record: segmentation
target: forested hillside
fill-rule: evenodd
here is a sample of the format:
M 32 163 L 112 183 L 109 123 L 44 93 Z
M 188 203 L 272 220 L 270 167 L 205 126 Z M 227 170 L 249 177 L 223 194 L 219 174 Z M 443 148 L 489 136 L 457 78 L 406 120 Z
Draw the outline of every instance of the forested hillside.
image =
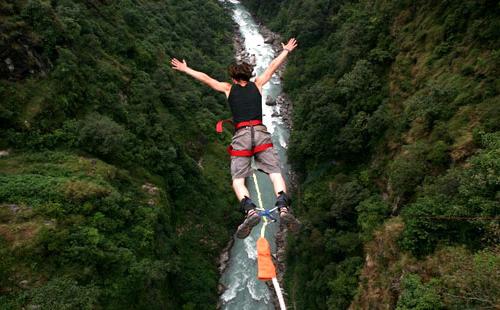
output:
M 500 305 L 500 170 L 500 7 L 497 1 L 403 1 L 363 0 L 358 1 L 290 0 L 244 0 L 260 20 L 286 38 L 296 36 L 300 46 L 292 55 L 285 74 L 285 89 L 292 99 L 294 108 L 289 158 L 300 180 L 295 196 L 295 211 L 305 223 L 302 233 L 289 241 L 286 279 L 290 305 L 295 309 L 490 309 Z
M 231 18 L 215 0 L 118 1 L 22 0 L 0 1 L 0 292 L 0 309 L 211 309 L 216 305 L 218 275 L 216 259 L 241 215 L 237 213 L 231 190 L 224 146 L 214 132 L 215 119 L 226 116 L 225 97 L 212 93 L 208 88 L 174 72 L 169 65 L 170 57 L 185 58 L 190 65 L 224 81 L 225 67 L 233 58 Z

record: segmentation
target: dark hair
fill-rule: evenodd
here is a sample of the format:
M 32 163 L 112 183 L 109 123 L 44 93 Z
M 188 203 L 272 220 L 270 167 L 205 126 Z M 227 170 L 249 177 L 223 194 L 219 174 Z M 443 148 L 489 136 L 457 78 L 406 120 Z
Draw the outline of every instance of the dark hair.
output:
M 244 62 L 239 64 L 238 63 L 234 63 L 230 65 L 229 64 L 228 71 L 232 79 L 239 80 L 249 81 L 252 76 L 253 68 L 253 66 L 247 63 Z

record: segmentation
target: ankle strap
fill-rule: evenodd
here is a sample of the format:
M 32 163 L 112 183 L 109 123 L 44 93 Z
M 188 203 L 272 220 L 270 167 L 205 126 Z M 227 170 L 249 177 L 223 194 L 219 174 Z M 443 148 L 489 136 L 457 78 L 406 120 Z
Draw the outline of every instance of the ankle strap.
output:
M 242 212 L 247 213 L 251 210 L 256 209 L 256 206 L 250 198 L 245 196 L 241 201 L 240 204 L 240 208 Z

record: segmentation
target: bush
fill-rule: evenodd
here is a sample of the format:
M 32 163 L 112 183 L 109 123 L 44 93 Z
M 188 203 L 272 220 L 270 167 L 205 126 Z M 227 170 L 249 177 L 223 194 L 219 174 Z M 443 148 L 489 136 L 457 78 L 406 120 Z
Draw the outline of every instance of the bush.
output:
M 396 310 L 431 310 L 444 309 L 443 305 L 438 294 L 435 289 L 437 282 L 431 280 L 428 284 L 423 284 L 419 276 L 415 274 L 406 274 L 402 281 L 402 293 L 398 300 Z
M 432 252 L 439 243 L 455 243 L 464 244 L 472 248 L 482 248 L 487 246 L 483 239 L 495 239 L 488 236 L 491 224 L 500 211 L 498 204 L 498 186 L 500 186 L 500 152 L 497 147 L 500 135 L 496 134 L 485 134 L 484 139 L 486 148 L 479 154 L 469 159 L 467 168 L 463 169 L 456 167 L 449 170 L 443 175 L 437 178 L 432 182 L 424 186 L 416 201 L 407 206 L 403 213 L 406 225 L 402 241 L 402 246 L 417 255 L 424 255 Z
M 417 187 L 423 180 L 427 172 L 427 165 L 419 152 L 413 151 L 411 147 L 408 153 L 404 153 L 397 157 L 389 164 L 388 171 L 389 183 L 395 195 L 401 197 L 406 197 L 414 193 Z
M 462 248 L 458 248 L 450 251 L 450 256 L 447 261 L 441 263 L 445 265 L 441 281 L 440 293 L 443 297 L 444 302 L 451 308 L 458 309 L 487 308 L 493 307 L 498 303 L 500 288 L 500 258 L 497 247 L 490 250 L 486 250 L 473 254 Z
M 361 234 L 364 241 L 368 241 L 372 238 L 372 234 L 375 229 L 383 223 L 390 213 L 390 206 L 386 202 L 382 201 L 379 195 L 376 195 L 364 200 L 355 208 L 358 213 L 358 217 L 357 221 L 358 225 L 361 229 Z
M 109 118 L 109 117 L 97 114 L 91 114 L 81 121 L 79 132 L 78 145 L 83 149 L 91 153 L 106 159 L 121 161 L 126 161 L 132 157 L 133 147 L 133 136 L 121 125 Z
M 93 285 L 83 286 L 79 285 L 77 281 L 67 277 L 62 277 L 58 278 L 53 278 L 43 286 L 30 290 L 28 294 L 28 298 L 30 306 L 35 307 L 39 307 L 42 309 L 53 309 L 57 310 L 76 309 L 94 309 L 97 303 L 99 296 L 99 289 Z
M 458 91 L 451 87 L 440 84 L 436 82 L 431 82 L 423 89 L 405 102 L 406 109 L 405 111 L 406 117 L 409 121 L 413 121 L 419 118 L 424 120 L 426 127 L 428 130 L 432 129 L 436 122 L 439 121 L 447 120 L 452 117 L 455 112 L 457 107 L 455 106 L 454 101 L 457 96 Z

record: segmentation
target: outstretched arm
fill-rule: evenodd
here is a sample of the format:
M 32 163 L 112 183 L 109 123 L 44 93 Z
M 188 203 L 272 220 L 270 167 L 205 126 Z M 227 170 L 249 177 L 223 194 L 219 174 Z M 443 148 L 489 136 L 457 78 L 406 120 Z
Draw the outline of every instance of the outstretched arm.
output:
M 182 62 L 175 58 L 174 57 L 171 61 L 172 68 L 179 71 L 183 72 L 191 76 L 207 85 L 213 89 L 224 93 L 228 92 L 231 86 L 229 83 L 217 81 L 208 75 L 202 72 L 194 70 L 188 67 L 188 66 L 184 58 Z
M 255 82 L 257 86 L 261 87 L 267 83 L 271 78 L 274 73 L 284 61 L 289 53 L 293 51 L 297 46 L 297 42 L 295 38 L 291 38 L 286 45 L 282 43 L 283 51 L 271 62 L 266 70 L 261 75 L 256 78 Z

